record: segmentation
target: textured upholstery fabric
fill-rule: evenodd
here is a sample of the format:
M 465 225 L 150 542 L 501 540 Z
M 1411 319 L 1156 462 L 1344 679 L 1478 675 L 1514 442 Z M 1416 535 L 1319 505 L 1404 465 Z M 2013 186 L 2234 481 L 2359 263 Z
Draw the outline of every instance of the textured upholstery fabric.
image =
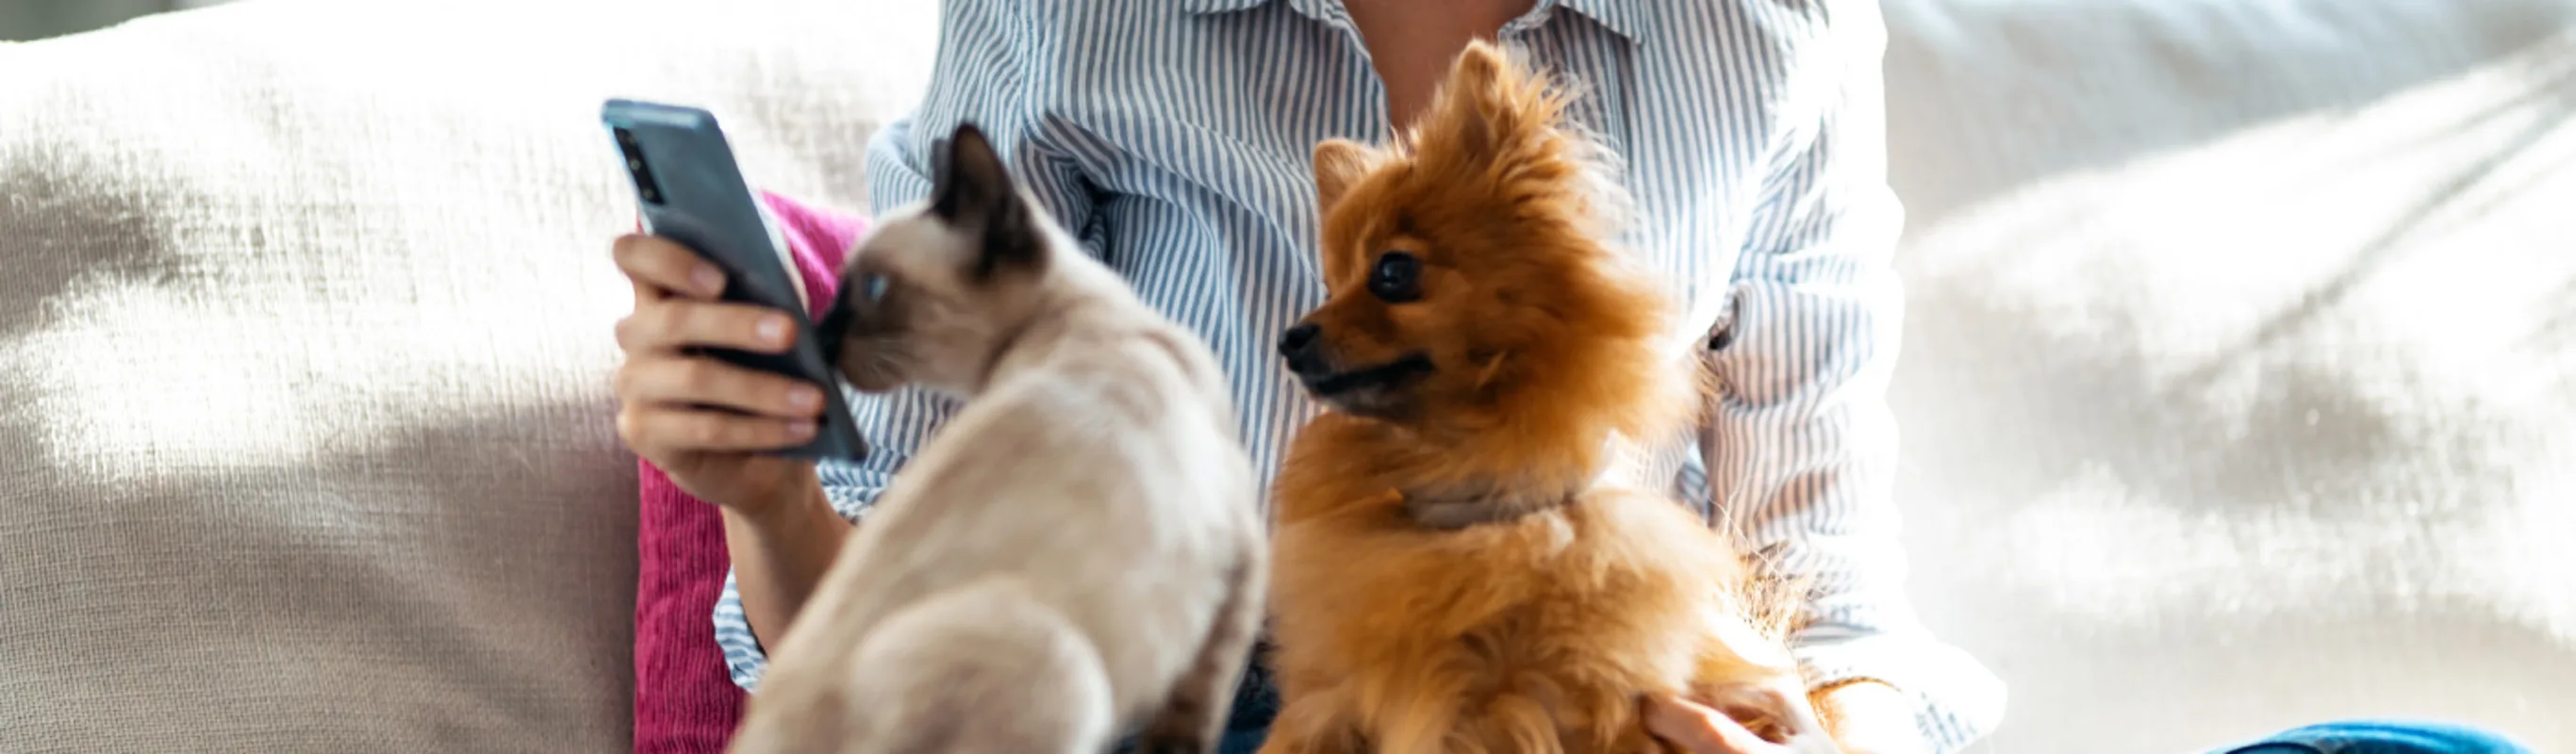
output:
M 1910 288 L 1908 335 L 1892 394 L 1905 436 L 1900 482 L 1917 602 L 1933 627 L 1991 664 L 2013 688 L 2005 721 L 1987 752 L 2188 753 L 2321 719 L 2381 715 L 2475 721 L 2519 735 L 2537 751 L 2576 751 L 2576 500 L 2576 76 L 2576 2 L 2528 0 L 2081 0 L 1889 0 L 1892 179 L 1912 212 L 1898 264 Z
M 608 332 L 630 295 L 607 261 L 606 240 L 632 225 L 632 204 L 595 114 L 609 95 L 703 103 L 720 112 L 753 181 L 830 206 L 865 207 L 856 170 L 866 133 L 912 95 L 930 59 L 906 34 L 863 45 L 868 29 L 928 28 L 929 9 L 905 3 L 753 2 L 342 3 L 255 0 L 0 52 L 0 526 L 0 751 L 613 751 L 628 747 L 637 535 L 635 461 L 614 441 L 606 377 L 616 358 Z
M 927 68 L 928 2 L 247 2 L 0 52 L 0 615 L 0 751 L 347 750 L 607 751 L 628 745 L 635 474 L 608 427 L 609 325 L 628 305 L 601 246 L 632 217 L 593 121 L 598 99 L 615 94 L 717 105 L 755 182 L 829 207 L 860 207 L 860 139 L 909 99 Z M 2322 718 L 2387 714 L 2490 723 L 2545 751 L 2576 749 L 2576 549 L 2576 133 L 2576 57 L 2566 0 L 1887 0 L 1893 179 L 1913 212 L 1900 264 L 1912 290 L 1906 352 L 1896 382 L 1915 595 L 1928 623 L 2003 674 L 2014 696 L 1990 752 L 2189 752 Z

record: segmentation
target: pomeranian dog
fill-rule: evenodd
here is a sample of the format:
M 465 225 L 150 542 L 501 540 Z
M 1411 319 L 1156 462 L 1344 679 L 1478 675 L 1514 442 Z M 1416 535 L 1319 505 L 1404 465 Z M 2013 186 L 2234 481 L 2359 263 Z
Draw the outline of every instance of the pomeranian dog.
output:
M 1299 430 L 1275 484 L 1272 577 L 1273 662 L 1284 702 L 1265 754 L 1643 752 L 1666 750 L 1640 723 L 1645 694 L 1707 695 L 1748 683 L 1799 686 L 1775 616 L 1785 613 L 1734 546 L 1681 504 L 1626 472 L 1640 447 L 1678 437 L 1703 406 L 1703 371 L 1674 349 L 1674 306 L 1666 286 L 1611 243 L 1625 202 L 1593 144 L 1564 120 L 1569 94 L 1480 41 L 1467 47 L 1416 128 L 1386 152 L 1335 139 L 1314 150 L 1327 302 L 1282 335 L 1277 347 L 1308 392 L 1329 408 Z
M 818 328 L 838 369 L 862 391 L 920 384 L 967 400 L 964 407 L 898 473 L 774 649 L 774 661 L 733 743 L 733 752 L 1095 754 L 1133 725 L 1143 752 L 1213 751 L 1261 619 L 1267 544 L 1254 498 L 1259 486 L 1238 437 L 1220 367 L 1203 342 L 1141 302 L 1115 273 L 1087 256 L 1019 189 L 980 130 L 967 124 L 936 150 L 930 201 L 894 215 L 853 254 L 834 305 Z

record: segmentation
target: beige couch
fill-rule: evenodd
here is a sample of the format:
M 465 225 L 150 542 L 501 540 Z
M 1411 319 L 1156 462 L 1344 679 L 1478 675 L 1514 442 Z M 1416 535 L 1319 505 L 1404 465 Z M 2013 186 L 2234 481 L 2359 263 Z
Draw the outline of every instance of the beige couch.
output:
M 631 216 L 594 119 L 599 99 L 617 95 L 703 103 L 720 111 L 755 182 L 843 208 L 862 208 L 861 142 L 916 95 L 929 62 L 927 0 L 400 2 L 253 0 L 66 39 L 0 47 L 0 695 L 0 751 L 604 751 L 627 746 L 634 475 L 609 428 L 610 324 L 628 304 L 603 247 Z M 1914 211 L 1903 264 L 1913 315 L 1896 397 L 1908 434 L 1903 489 L 1918 599 L 1931 624 L 1992 663 L 2015 693 L 1991 752 L 2180 752 L 2319 717 L 2400 713 L 2487 722 L 2553 751 L 2576 744 L 2576 348 L 2576 3 L 2562 1 L 1888 0 L 1894 180 Z

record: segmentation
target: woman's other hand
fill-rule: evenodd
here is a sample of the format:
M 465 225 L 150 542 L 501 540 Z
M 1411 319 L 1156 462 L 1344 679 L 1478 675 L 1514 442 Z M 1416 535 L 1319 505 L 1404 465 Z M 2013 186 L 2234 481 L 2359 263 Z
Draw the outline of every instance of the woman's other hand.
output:
M 1670 696 L 1649 697 L 1644 703 L 1643 718 L 1649 732 L 1691 754 L 1838 754 L 1843 751 L 1835 743 L 1803 695 L 1794 690 L 1750 685 L 1718 689 L 1704 701 Z

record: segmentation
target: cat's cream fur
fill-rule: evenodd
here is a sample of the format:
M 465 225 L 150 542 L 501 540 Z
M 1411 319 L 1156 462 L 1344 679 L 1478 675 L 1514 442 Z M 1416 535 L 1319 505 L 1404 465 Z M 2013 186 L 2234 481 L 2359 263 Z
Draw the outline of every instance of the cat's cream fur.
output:
M 1115 274 L 1088 257 L 1014 186 L 981 133 L 967 126 L 944 145 L 931 200 L 890 220 L 855 253 L 823 335 L 837 342 L 836 364 L 863 390 L 919 384 L 963 397 L 966 405 L 897 475 L 784 636 L 734 743 L 735 752 L 1100 752 L 1117 733 L 1139 726 L 1145 751 L 1211 750 L 1260 619 L 1267 551 L 1252 471 L 1238 438 L 1219 367 L 1203 343 L 1140 302 Z

